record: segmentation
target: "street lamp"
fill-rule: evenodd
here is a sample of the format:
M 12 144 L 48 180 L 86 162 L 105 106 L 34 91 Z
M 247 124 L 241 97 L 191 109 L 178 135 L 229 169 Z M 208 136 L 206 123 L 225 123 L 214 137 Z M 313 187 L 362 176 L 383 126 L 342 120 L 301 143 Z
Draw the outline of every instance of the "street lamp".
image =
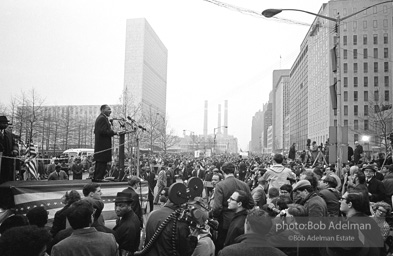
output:
M 216 149 L 216 130 L 217 130 L 223 127 L 224 128 L 228 128 L 228 126 L 221 126 L 214 128 L 214 134 L 213 132 L 214 136 L 214 147 L 213 148 L 215 153 Z
M 365 143 L 366 144 L 367 142 L 367 151 L 365 155 L 364 153 L 364 161 L 365 163 L 367 152 L 371 151 L 369 149 L 370 136 L 364 135 L 361 137 L 361 141 Z
M 298 9 L 267 9 L 262 12 L 262 15 L 266 17 L 266 18 L 270 18 L 284 11 L 294 11 L 301 12 L 309 14 L 325 19 L 335 22 L 336 42 L 335 46 L 337 54 L 337 58 L 336 77 L 337 82 L 336 83 L 337 87 L 336 91 L 337 113 L 337 142 L 336 146 L 337 150 L 337 164 L 338 170 L 341 170 L 343 157 L 341 156 L 343 153 L 342 148 L 342 133 L 341 129 L 342 119 L 341 113 L 342 115 L 341 106 L 342 108 L 341 97 L 341 74 L 340 69 L 341 65 L 340 60 L 340 22 L 341 22 L 368 9 L 373 7 L 379 5 L 391 2 L 393 2 L 393 0 L 389 0 L 372 5 L 362 9 L 349 15 L 342 18 L 339 15 L 335 18 L 330 17 L 319 14 Z

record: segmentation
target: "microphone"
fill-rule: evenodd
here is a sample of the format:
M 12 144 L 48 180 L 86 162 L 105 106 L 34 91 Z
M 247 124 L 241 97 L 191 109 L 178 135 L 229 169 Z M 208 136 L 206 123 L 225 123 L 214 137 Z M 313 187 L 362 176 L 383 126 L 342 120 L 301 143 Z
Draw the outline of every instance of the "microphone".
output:
M 125 119 L 121 117 L 115 117 L 110 119 L 108 120 L 113 122 L 114 121 L 125 121 Z
M 127 116 L 127 119 L 131 121 L 131 122 L 135 122 L 136 121 L 129 116 Z

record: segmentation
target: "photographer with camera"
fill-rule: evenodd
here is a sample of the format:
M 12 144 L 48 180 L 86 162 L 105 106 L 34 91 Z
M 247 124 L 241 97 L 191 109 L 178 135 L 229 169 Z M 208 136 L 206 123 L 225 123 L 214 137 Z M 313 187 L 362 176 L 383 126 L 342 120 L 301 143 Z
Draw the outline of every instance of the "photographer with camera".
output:
M 182 221 L 178 221 L 172 217 L 163 229 L 155 242 L 151 246 L 150 250 L 144 255 L 153 256 L 168 256 L 174 254 L 174 249 L 178 256 L 179 255 L 189 256 L 193 253 L 196 243 L 197 238 L 194 236 L 190 236 L 190 230 L 188 224 Z M 146 228 L 146 234 L 145 245 L 146 247 L 151 239 L 155 236 L 157 231 L 162 223 L 167 220 L 169 216 L 177 210 L 181 209 L 181 205 L 177 205 L 169 199 L 162 208 L 151 212 L 147 221 Z M 174 237 L 174 230 L 176 231 Z

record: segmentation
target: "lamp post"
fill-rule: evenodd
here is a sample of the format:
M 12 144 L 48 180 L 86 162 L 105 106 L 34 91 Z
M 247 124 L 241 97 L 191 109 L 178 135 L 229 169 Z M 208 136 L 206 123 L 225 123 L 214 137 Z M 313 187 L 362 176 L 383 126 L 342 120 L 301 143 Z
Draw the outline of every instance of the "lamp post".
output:
M 217 130 L 223 127 L 224 128 L 228 128 L 228 126 L 221 126 L 214 128 L 214 134 L 213 132 L 214 136 L 214 141 L 213 146 L 214 154 L 216 150 L 216 130 Z
M 365 143 L 366 145 L 367 143 L 367 151 L 365 155 L 364 153 L 364 162 L 366 162 L 366 157 L 367 153 L 371 152 L 370 151 L 369 147 L 370 141 L 370 136 L 364 135 L 361 137 L 361 141 Z
M 342 144 L 342 133 L 341 129 L 342 121 L 342 114 L 341 107 L 342 109 L 341 94 L 341 74 L 340 70 L 341 66 L 340 59 L 340 23 L 345 20 L 366 10 L 375 6 L 391 2 L 393 2 L 393 0 L 389 0 L 372 5 L 362 9 L 347 16 L 341 18 L 339 15 L 335 18 L 303 10 L 297 9 L 267 9 L 262 12 L 262 15 L 268 18 L 270 18 L 284 11 L 294 11 L 301 12 L 316 16 L 325 19 L 335 22 L 335 27 L 336 39 L 335 43 L 336 53 L 336 61 L 337 65 L 336 70 L 336 82 L 337 114 L 337 128 L 336 126 L 337 142 L 336 146 L 337 152 L 337 166 L 338 170 L 341 170 L 343 157 Z

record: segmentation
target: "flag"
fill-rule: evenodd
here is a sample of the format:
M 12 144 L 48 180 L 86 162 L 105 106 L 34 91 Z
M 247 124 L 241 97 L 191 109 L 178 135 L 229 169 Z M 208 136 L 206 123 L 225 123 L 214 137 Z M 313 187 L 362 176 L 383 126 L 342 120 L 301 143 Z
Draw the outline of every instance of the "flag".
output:
M 60 210 L 65 206 L 62 202 L 62 197 L 71 190 L 75 190 L 84 198 L 82 190 L 84 185 L 91 181 L 81 180 L 68 181 L 60 180 L 58 181 L 28 181 L 20 182 L 16 181 L 8 185 L 11 190 L 14 197 L 15 211 L 16 214 L 26 214 L 28 210 L 40 206 L 44 207 L 49 213 L 48 217 L 49 221 L 53 219 L 56 212 Z M 102 195 L 101 197 L 104 204 L 104 208 L 102 213 L 105 220 L 113 220 L 117 218 L 115 211 L 114 201 L 117 193 L 122 191 L 128 187 L 128 182 L 106 182 L 104 183 L 100 183 Z M 147 207 L 148 199 L 148 186 L 147 181 L 142 181 L 136 192 L 140 195 L 141 203 L 142 208 Z
M 28 174 L 36 180 L 40 179 L 39 178 L 39 175 L 37 169 L 37 162 L 36 158 L 37 154 L 36 146 L 32 143 L 30 143 L 25 155 L 26 156 L 26 160 L 24 161 Z

